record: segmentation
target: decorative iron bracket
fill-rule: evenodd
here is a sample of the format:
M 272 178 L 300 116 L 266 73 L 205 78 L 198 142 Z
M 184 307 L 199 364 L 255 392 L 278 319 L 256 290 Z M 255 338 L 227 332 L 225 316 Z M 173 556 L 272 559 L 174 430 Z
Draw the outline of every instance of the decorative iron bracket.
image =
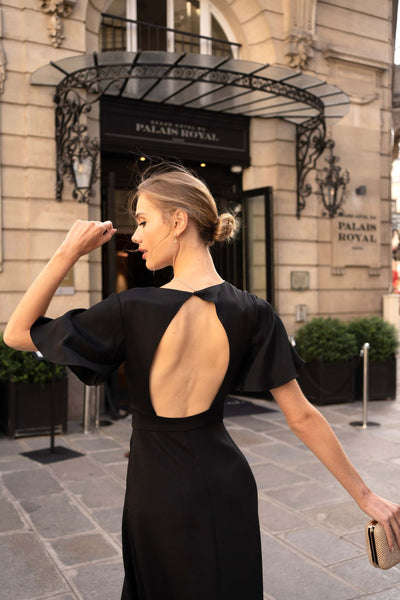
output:
M 79 121 L 82 115 L 90 112 L 93 101 L 85 102 L 81 95 L 74 89 L 61 90 L 57 89 L 54 99 L 56 106 L 55 116 L 56 120 L 56 154 L 57 158 L 56 181 L 56 197 L 57 201 L 62 201 L 63 179 L 65 174 L 70 182 L 75 183 L 73 167 L 73 160 L 77 158 L 81 164 L 89 157 L 92 161 L 92 168 L 88 188 L 80 189 L 74 186 L 73 197 L 81 202 L 88 201 L 89 197 L 93 195 L 93 185 L 99 176 L 97 160 L 100 145 L 98 139 L 90 139 L 87 133 L 87 125 Z
M 310 171 L 314 170 L 318 159 L 325 149 L 327 144 L 326 137 L 326 128 L 324 116 L 320 114 L 316 117 L 296 126 L 296 155 L 297 177 L 297 198 L 296 215 L 299 220 L 302 211 L 305 207 L 306 203 L 306 198 L 311 194 L 312 190 L 311 184 L 306 182 L 306 178 Z

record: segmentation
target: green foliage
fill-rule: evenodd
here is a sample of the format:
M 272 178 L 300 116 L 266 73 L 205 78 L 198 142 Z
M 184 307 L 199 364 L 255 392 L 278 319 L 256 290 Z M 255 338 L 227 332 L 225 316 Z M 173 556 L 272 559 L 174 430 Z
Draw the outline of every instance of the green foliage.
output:
M 395 355 L 399 344 L 398 337 L 396 329 L 393 325 L 379 317 L 375 316 L 356 319 L 349 323 L 349 330 L 356 338 L 359 350 L 366 341 L 370 344 L 369 357 L 370 361 L 384 361 Z
M 345 360 L 349 360 L 359 353 L 357 342 L 355 335 L 349 331 L 347 324 L 335 318 L 320 318 L 316 317 L 301 327 L 296 334 L 296 342 L 297 350 L 302 358 L 307 362 L 322 360 L 328 362 L 335 362 Z
M 0 336 L 0 381 L 19 383 L 42 383 L 51 382 L 52 378 L 52 364 L 44 360 L 39 360 L 34 356 L 32 352 L 21 352 L 8 347 L 4 342 L 2 336 Z M 60 380 L 64 378 L 66 374 L 65 367 L 57 365 L 55 371 L 56 380 Z

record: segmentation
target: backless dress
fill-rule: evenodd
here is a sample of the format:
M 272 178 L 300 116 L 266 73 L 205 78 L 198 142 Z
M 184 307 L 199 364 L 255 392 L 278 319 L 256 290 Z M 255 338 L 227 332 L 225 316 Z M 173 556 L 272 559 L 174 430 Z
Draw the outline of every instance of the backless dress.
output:
M 125 577 L 121 600 L 263 600 L 261 548 L 256 483 L 247 461 L 223 425 L 224 400 L 230 392 L 266 390 L 281 386 L 296 377 L 299 359 L 290 344 L 282 322 L 266 301 L 224 282 L 195 292 L 153 287 L 133 289 L 112 295 L 90 308 L 73 310 L 56 319 L 40 317 L 31 328 L 32 340 L 45 357 L 53 362 L 68 365 L 84 383 L 91 385 L 99 384 L 124 361 L 129 393 L 133 427 L 122 526 L 122 540 Z M 188 417 L 174 418 L 158 416 L 153 408 L 149 391 L 149 375 L 152 361 L 160 341 L 169 324 L 182 306 L 192 295 L 215 304 L 216 313 L 226 333 L 229 344 L 229 364 L 221 386 L 208 410 Z

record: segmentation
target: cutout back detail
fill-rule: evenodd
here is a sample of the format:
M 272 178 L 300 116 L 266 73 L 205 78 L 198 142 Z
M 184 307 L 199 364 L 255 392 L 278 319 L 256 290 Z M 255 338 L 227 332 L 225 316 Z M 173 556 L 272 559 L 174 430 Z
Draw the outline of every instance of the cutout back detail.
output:
M 181 418 L 201 413 L 209 409 L 225 377 L 229 364 L 229 341 L 225 330 L 217 314 L 215 304 L 193 295 L 188 298 L 171 321 L 164 333 L 155 352 L 150 370 L 149 381 L 150 396 L 153 408 L 157 416 Z

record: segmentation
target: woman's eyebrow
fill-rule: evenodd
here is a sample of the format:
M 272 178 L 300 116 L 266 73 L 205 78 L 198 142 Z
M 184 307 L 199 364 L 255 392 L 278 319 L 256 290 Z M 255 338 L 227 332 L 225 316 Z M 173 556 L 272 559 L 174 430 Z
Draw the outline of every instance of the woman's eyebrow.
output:
M 136 219 L 140 217 L 145 216 L 145 213 L 135 213 L 134 217 L 136 218 Z

